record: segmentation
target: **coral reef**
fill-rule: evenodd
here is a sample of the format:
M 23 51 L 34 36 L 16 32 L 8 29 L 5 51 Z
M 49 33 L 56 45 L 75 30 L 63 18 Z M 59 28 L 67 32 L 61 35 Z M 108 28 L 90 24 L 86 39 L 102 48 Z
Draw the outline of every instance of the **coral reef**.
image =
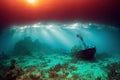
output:
M 120 80 L 120 62 L 116 63 L 114 63 L 107 65 L 107 69 L 109 70 L 108 75 L 108 79 L 106 80 Z
M 40 75 L 38 74 L 31 74 L 29 75 L 31 79 L 32 80 L 40 80 Z
M 49 78 L 57 78 L 58 76 L 58 74 L 54 71 L 50 71 L 49 74 Z
M 35 66 L 31 66 L 29 67 L 24 71 L 27 72 L 25 73 L 32 72 L 36 71 L 36 67 Z
M 67 80 L 77 80 L 75 79 L 82 78 L 80 79 L 83 80 L 85 79 L 82 79 L 83 78 L 78 76 L 80 75 L 76 74 L 70 77 L 68 77 L 69 73 L 68 70 L 76 70 L 76 67 L 72 66 L 69 66 L 67 63 L 63 64 L 58 64 L 54 66 L 47 70 L 38 70 L 36 66 L 29 66 L 24 69 L 22 69 L 16 64 L 16 60 L 12 59 L 14 60 L 11 60 L 10 66 L 8 68 L 7 73 L 6 71 L 3 75 L 5 76 L 1 77 L 2 76 L 1 74 L 0 79 L 5 80 L 64 80 L 62 79 Z
M 0 62 L 0 68 L 5 72 L 2 72 L 4 74 L 1 74 L 1 70 L 0 71 L 0 80 L 119 80 L 120 72 L 120 62 L 118 62 L 115 59 L 105 60 L 104 61 L 100 59 L 100 61 L 94 62 L 90 63 L 92 62 L 81 60 L 74 60 L 73 57 L 67 55 L 67 56 L 59 54 L 54 54 L 50 55 L 46 54 L 38 55 L 39 53 L 36 55 L 13 57 L 12 58 L 7 60 L 3 62 Z M 9 65 L 9 61 L 11 60 L 10 64 Z M 117 63 L 113 63 L 113 62 L 117 62 Z M 107 67 L 107 71 L 106 69 Z M 112 63 L 114 64 L 111 64 Z
M 18 66 L 16 64 L 16 60 L 11 60 L 11 62 L 10 66 L 8 70 L 4 75 L 2 79 L 5 80 L 16 80 L 17 77 L 23 74 L 23 73 L 22 69 Z

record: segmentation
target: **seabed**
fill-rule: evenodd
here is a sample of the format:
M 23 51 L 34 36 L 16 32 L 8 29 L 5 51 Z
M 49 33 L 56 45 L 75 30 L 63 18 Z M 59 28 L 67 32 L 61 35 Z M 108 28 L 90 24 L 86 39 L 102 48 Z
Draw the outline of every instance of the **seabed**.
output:
M 13 75 L 17 74 L 15 75 L 17 76 L 15 80 L 119 80 L 120 78 L 120 74 L 119 74 L 111 72 L 113 69 L 111 68 L 116 68 L 120 73 L 120 59 L 116 58 L 109 57 L 107 58 L 101 59 L 90 61 L 79 60 L 72 57 L 68 55 L 62 54 L 58 52 L 57 52 L 53 54 L 51 52 L 46 55 L 46 54 L 41 53 L 41 55 L 37 55 L 35 52 L 35 55 L 30 56 L 26 55 L 27 56 L 13 57 L 9 58 L 11 59 L 5 60 L 1 63 L 4 63 L 3 66 L 10 66 L 10 61 L 12 60 L 16 60 L 16 65 L 23 70 L 22 71 L 22 72 L 19 76 L 15 68 L 13 72 L 9 71 L 6 71 L 10 74 Z M 3 69 L 1 68 L 1 73 L 3 71 L 5 67 L 3 67 Z M 7 78 L 4 80 L 13 80 L 11 76 L 11 78 L 12 79 L 7 79 Z M 6 75 L 9 76 L 10 76 L 10 75 Z M 0 66 L 2 67 L 2 65 Z

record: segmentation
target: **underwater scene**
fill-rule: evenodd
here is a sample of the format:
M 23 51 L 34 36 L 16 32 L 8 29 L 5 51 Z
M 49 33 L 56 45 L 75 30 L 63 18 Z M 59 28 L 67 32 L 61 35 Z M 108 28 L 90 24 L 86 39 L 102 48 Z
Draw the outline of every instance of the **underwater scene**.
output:
M 114 26 L 99 24 L 94 23 L 76 22 L 65 23 L 53 22 L 40 22 L 35 24 L 21 25 L 15 25 L 9 28 L 4 29 L 0 33 L 0 80 L 120 80 L 120 28 L 114 27 Z

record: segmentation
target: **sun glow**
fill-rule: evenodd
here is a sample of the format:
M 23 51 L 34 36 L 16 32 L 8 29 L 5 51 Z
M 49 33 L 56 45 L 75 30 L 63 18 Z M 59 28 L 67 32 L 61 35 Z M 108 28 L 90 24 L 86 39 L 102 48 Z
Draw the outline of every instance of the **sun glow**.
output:
M 34 4 L 36 1 L 37 0 L 27 0 L 28 2 Z

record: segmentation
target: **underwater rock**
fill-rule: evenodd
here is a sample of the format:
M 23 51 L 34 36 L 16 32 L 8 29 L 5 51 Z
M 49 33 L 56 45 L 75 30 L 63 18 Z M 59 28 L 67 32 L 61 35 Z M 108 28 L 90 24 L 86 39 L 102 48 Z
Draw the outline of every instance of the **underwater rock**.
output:
M 57 78 L 58 76 L 57 72 L 53 71 L 50 71 L 49 74 L 49 78 Z
M 29 75 L 25 74 L 21 76 L 16 78 L 16 80 L 32 80 Z
M 23 73 L 22 69 L 18 66 L 16 64 L 16 60 L 11 60 L 11 63 L 9 68 L 7 72 L 4 74 L 3 79 L 4 80 L 16 80 L 17 77 L 23 74 Z
M 114 63 L 107 65 L 107 67 L 105 68 L 109 69 L 108 75 L 108 79 L 106 80 L 120 80 L 120 63 Z
M 26 72 L 33 72 L 37 70 L 36 67 L 37 66 L 32 66 L 28 67 L 25 71 Z
M 38 74 L 31 74 L 29 75 L 32 80 L 40 80 L 40 75 Z
M 56 66 L 51 68 L 50 71 L 54 71 L 59 72 L 62 67 L 62 65 L 61 64 L 57 64 Z

